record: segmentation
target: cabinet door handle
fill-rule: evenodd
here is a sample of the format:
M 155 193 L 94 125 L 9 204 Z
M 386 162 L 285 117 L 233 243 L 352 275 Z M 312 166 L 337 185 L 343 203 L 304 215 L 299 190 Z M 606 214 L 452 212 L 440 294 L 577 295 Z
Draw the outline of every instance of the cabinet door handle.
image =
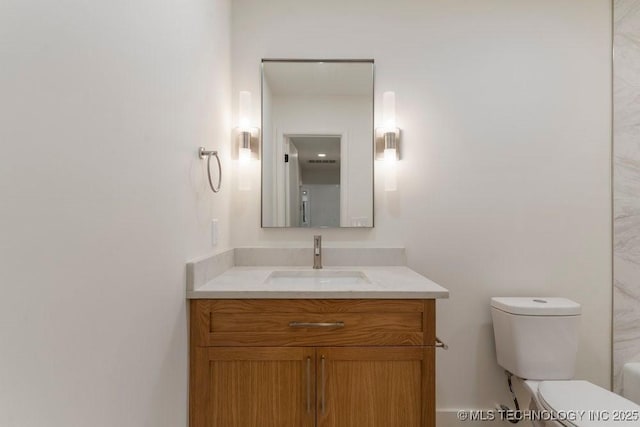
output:
M 325 399 L 325 357 L 321 355 L 321 410 L 321 415 L 325 415 L 326 404 Z
M 307 397 L 307 414 L 311 413 L 311 358 L 307 357 L 306 373 L 307 377 L 306 391 Z
M 345 326 L 344 321 L 330 322 L 303 322 L 293 321 L 289 323 L 289 327 L 296 328 L 340 328 Z

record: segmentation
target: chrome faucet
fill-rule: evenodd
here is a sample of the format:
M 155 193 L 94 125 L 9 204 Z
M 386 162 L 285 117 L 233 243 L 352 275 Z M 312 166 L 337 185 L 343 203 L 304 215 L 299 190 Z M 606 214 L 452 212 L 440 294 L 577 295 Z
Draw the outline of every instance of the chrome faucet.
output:
M 313 269 L 322 269 L 322 238 L 319 234 L 314 236 L 313 263 Z

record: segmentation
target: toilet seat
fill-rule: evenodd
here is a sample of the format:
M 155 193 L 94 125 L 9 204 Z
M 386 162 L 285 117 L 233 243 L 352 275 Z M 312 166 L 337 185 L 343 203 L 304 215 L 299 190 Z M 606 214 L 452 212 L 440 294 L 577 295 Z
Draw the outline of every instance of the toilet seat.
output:
M 604 427 L 640 425 L 640 406 L 618 395 L 586 381 L 578 380 L 565 380 L 563 381 L 543 381 L 539 383 L 536 394 L 539 402 L 547 411 L 569 415 L 575 414 L 576 419 L 564 419 L 559 422 L 564 425 L 570 427 Z M 616 415 L 630 418 L 625 421 L 614 419 Z M 610 419 L 602 419 L 606 416 Z

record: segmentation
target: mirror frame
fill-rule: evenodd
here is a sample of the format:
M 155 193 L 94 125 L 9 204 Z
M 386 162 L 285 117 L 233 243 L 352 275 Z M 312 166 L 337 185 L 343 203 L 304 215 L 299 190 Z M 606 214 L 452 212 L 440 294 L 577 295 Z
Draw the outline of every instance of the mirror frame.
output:
M 338 230 L 343 229 L 361 229 L 370 230 L 375 228 L 375 124 L 375 63 L 374 59 L 316 59 L 282 58 L 262 58 L 260 66 L 260 123 L 261 129 L 260 136 L 260 165 L 261 169 L 260 178 L 260 221 L 262 229 L 283 229 L 300 230 L 309 229 L 313 230 L 324 229 Z M 264 212 L 263 208 L 264 194 L 264 155 L 263 151 L 264 143 L 264 135 L 262 131 L 264 128 L 264 101 L 263 97 L 265 73 L 264 64 L 270 62 L 311 63 L 367 63 L 371 64 L 371 75 L 372 81 L 371 92 L 372 106 L 371 115 L 372 119 L 371 124 L 371 158 L 372 166 L 371 189 L 372 196 L 371 217 L 371 226 L 363 227 L 354 226 L 334 227 L 325 226 L 311 227 L 273 226 L 268 226 L 264 224 Z

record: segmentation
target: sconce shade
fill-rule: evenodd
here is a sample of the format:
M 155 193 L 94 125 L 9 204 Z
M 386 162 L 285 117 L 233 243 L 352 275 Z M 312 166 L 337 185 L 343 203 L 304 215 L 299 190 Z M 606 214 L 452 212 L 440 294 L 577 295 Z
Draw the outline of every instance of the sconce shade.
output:
M 383 127 L 386 132 L 390 132 L 395 131 L 396 125 L 396 114 L 395 93 L 391 91 L 387 91 L 383 93 L 383 106 L 382 117 Z
M 252 111 L 251 93 L 247 91 L 239 91 L 238 118 L 239 141 L 238 154 L 238 189 L 241 191 L 251 191 L 251 161 L 252 151 L 251 146 L 252 132 L 255 128 L 251 127 Z
M 247 191 L 251 190 L 250 162 L 251 160 L 251 149 L 247 148 L 239 147 L 238 172 L 238 189 L 241 191 Z
M 239 94 L 239 100 L 238 123 L 239 127 L 242 131 L 246 131 L 250 129 L 251 125 L 251 93 L 247 91 L 241 91 Z
M 384 166 L 385 178 L 384 187 L 385 191 L 397 191 L 397 156 L 395 148 L 386 148 L 384 151 Z
M 246 162 L 250 160 L 251 158 L 251 150 L 250 148 L 246 148 L 243 147 L 239 148 L 239 161 L 242 162 Z
M 396 106 L 395 93 L 391 91 L 387 91 L 383 93 L 382 106 L 382 126 L 376 129 L 375 143 L 376 147 L 376 159 L 383 159 L 384 183 L 384 191 L 397 191 L 397 163 L 399 156 L 400 129 L 396 126 Z

